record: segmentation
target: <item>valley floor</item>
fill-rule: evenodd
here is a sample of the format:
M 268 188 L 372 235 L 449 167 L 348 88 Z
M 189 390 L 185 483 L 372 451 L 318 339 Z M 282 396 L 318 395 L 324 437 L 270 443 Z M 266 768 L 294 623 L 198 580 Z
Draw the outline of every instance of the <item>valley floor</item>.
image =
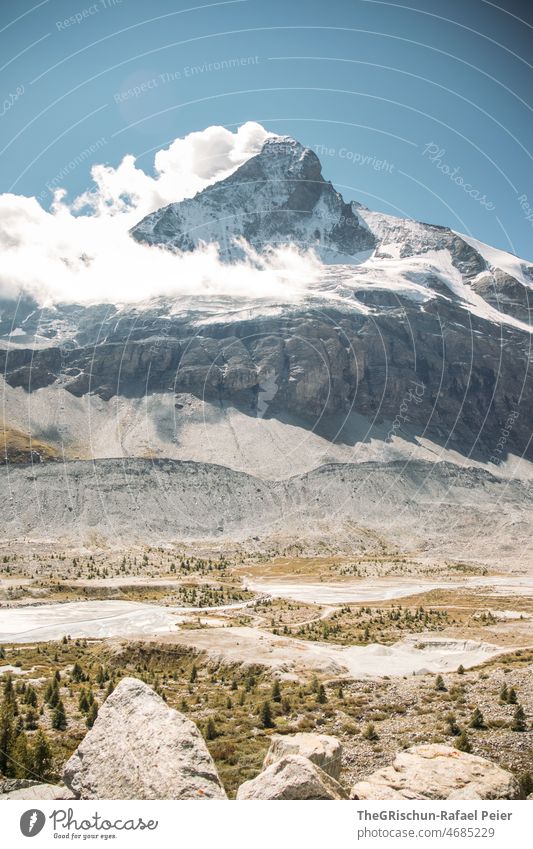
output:
M 80 694 L 85 690 L 100 705 L 111 687 L 125 674 L 139 676 L 164 695 L 169 704 L 188 714 L 203 730 L 226 787 L 231 791 L 258 772 L 273 731 L 318 730 L 341 738 L 345 752 L 343 780 L 347 787 L 391 760 L 399 749 L 422 742 L 454 742 L 465 728 L 472 751 L 518 773 L 526 785 L 533 770 L 533 695 L 530 684 L 533 665 L 533 578 L 525 569 L 493 574 L 487 564 L 429 560 L 426 554 L 305 557 L 202 551 L 203 557 L 173 546 L 112 550 L 64 549 L 55 543 L 18 543 L 4 546 L 0 564 L 0 676 L 13 678 L 25 727 L 29 710 L 22 690 L 35 689 L 38 710 L 35 724 L 51 739 L 54 756 L 52 779 L 86 732 L 86 711 Z M 54 709 L 46 702 L 46 690 L 53 675 L 57 677 L 67 725 L 54 729 Z M 525 731 L 513 730 L 518 704 L 525 710 Z M 265 700 L 271 707 L 272 727 L 265 727 L 261 717 Z M 82 679 L 72 678 L 75 661 L 82 667 Z M 476 707 L 482 712 L 481 724 L 471 723 Z M 27 737 L 37 733 L 30 720 Z

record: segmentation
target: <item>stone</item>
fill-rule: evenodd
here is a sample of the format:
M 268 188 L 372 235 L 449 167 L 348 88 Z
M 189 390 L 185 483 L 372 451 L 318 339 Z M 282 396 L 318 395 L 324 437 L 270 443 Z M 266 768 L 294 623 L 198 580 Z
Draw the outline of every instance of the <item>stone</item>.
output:
M 308 759 L 299 755 L 288 755 L 271 764 L 253 779 L 246 782 L 239 787 L 237 794 L 237 800 L 244 800 L 259 799 L 266 800 L 339 800 L 348 798 L 347 794 L 338 782 Z
M 63 781 L 79 799 L 225 799 L 226 795 L 221 783 L 214 763 L 196 725 L 177 711 L 168 707 L 160 696 L 140 680 L 128 677 L 123 679 L 101 707 L 94 725 L 64 767 Z
M 307 758 L 338 782 L 340 773 L 342 754 L 342 746 L 334 736 L 301 732 L 291 735 L 272 735 L 271 744 L 263 764 L 264 769 L 288 755 L 300 755 Z
M 0 794 L 0 800 L 25 800 L 29 801 L 34 800 L 72 800 L 76 798 L 74 794 L 66 787 L 57 785 L 47 784 L 34 784 L 27 787 L 16 789 L 6 793 Z
M 454 748 L 439 744 L 430 744 L 413 747 L 398 753 L 392 765 L 381 769 L 354 785 L 350 795 L 350 799 L 371 800 L 408 799 L 467 799 L 474 800 L 497 799 L 513 799 L 519 797 L 519 786 L 514 776 L 487 759 L 462 752 Z

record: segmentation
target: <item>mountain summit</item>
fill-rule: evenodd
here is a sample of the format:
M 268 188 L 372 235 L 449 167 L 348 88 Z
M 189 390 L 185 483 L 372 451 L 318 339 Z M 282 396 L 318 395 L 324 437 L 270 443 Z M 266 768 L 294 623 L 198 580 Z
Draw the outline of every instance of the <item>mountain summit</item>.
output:
M 306 249 L 315 248 L 323 260 L 331 262 L 349 262 L 351 257 L 376 247 L 376 239 L 352 207 L 322 175 L 320 161 L 314 152 L 289 136 L 274 136 L 266 139 L 260 152 L 246 162 L 227 178 L 205 189 L 193 198 L 169 205 L 147 216 L 131 230 L 132 234 L 139 241 L 187 251 L 194 250 L 201 242 L 218 243 L 222 259 L 233 260 L 243 255 L 237 240 L 242 237 L 256 250 L 261 251 L 271 245 L 294 243 Z

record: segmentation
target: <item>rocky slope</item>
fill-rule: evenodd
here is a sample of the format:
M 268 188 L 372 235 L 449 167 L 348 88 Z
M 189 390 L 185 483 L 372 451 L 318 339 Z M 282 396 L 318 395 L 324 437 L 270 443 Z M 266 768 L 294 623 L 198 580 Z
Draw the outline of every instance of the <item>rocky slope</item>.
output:
M 282 481 L 264 480 L 215 465 L 190 462 L 135 460 L 130 459 L 3 467 L 0 484 L 8 495 L 0 519 L 0 533 L 6 538 L 29 537 L 89 541 L 156 542 L 160 540 L 234 540 L 258 548 L 270 542 L 278 547 L 296 542 L 308 551 L 337 550 L 355 551 L 376 550 L 376 546 L 404 546 L 429 549 L 441 556 L 463 556 L 511 562 L 528 550 L 532 513 L 529 483 L 496 478 L 485 471 L 439 462 L 334 464 Z

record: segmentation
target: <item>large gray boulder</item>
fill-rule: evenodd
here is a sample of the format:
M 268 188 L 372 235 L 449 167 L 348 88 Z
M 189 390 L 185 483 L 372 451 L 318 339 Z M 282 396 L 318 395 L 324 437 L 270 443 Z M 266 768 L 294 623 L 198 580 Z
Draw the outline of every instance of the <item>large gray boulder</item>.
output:
M 342 745 L 334 736 L 302 732 L 291 735 L 272 735 L 271 744 L 264 761 L 263 768 L 265 768 L 289 755 L 300 755 L 307 758 L 337 781 L 339 779 L 342 756 Z
M 462 752 L 454 748 L 438 744 L 428 744 L 410 748 L 397 754 L 392 765 L 377 771 L 364 780 L 355 784 L 349 798 L 364 800 L 415 799 L 467 799 L 471 800 L 512 799 L 519 797 L 518 783 L 512 774 L 483 758 Z
M 261 799 L 266 800 L 334 800 L 348 799 L 347 795 L 339 783 L 307 758 L 300 755 L 289 755 L 271 764 L 255 778 L 242 784 L 239 788 L 237 794 L 237 800 Z
M 29 801 L 36 800 L 71 800 L 76 798 L 72 792 L 67 788 L 63 786 L 48 784 L 32 784 L 32 785 L 12 790 L 8 792 L 0 794 L 0 801 L 11 800 L 25 800 Z
M 226 795 L 219 778 L 215 765 L 195 724 L 167 705 L 152 689 L 138 679 L 124 678 L 108 698 L 100 710 L 96 722 L 64 767 L 63 781 L 79 799 L 225 799 Z

